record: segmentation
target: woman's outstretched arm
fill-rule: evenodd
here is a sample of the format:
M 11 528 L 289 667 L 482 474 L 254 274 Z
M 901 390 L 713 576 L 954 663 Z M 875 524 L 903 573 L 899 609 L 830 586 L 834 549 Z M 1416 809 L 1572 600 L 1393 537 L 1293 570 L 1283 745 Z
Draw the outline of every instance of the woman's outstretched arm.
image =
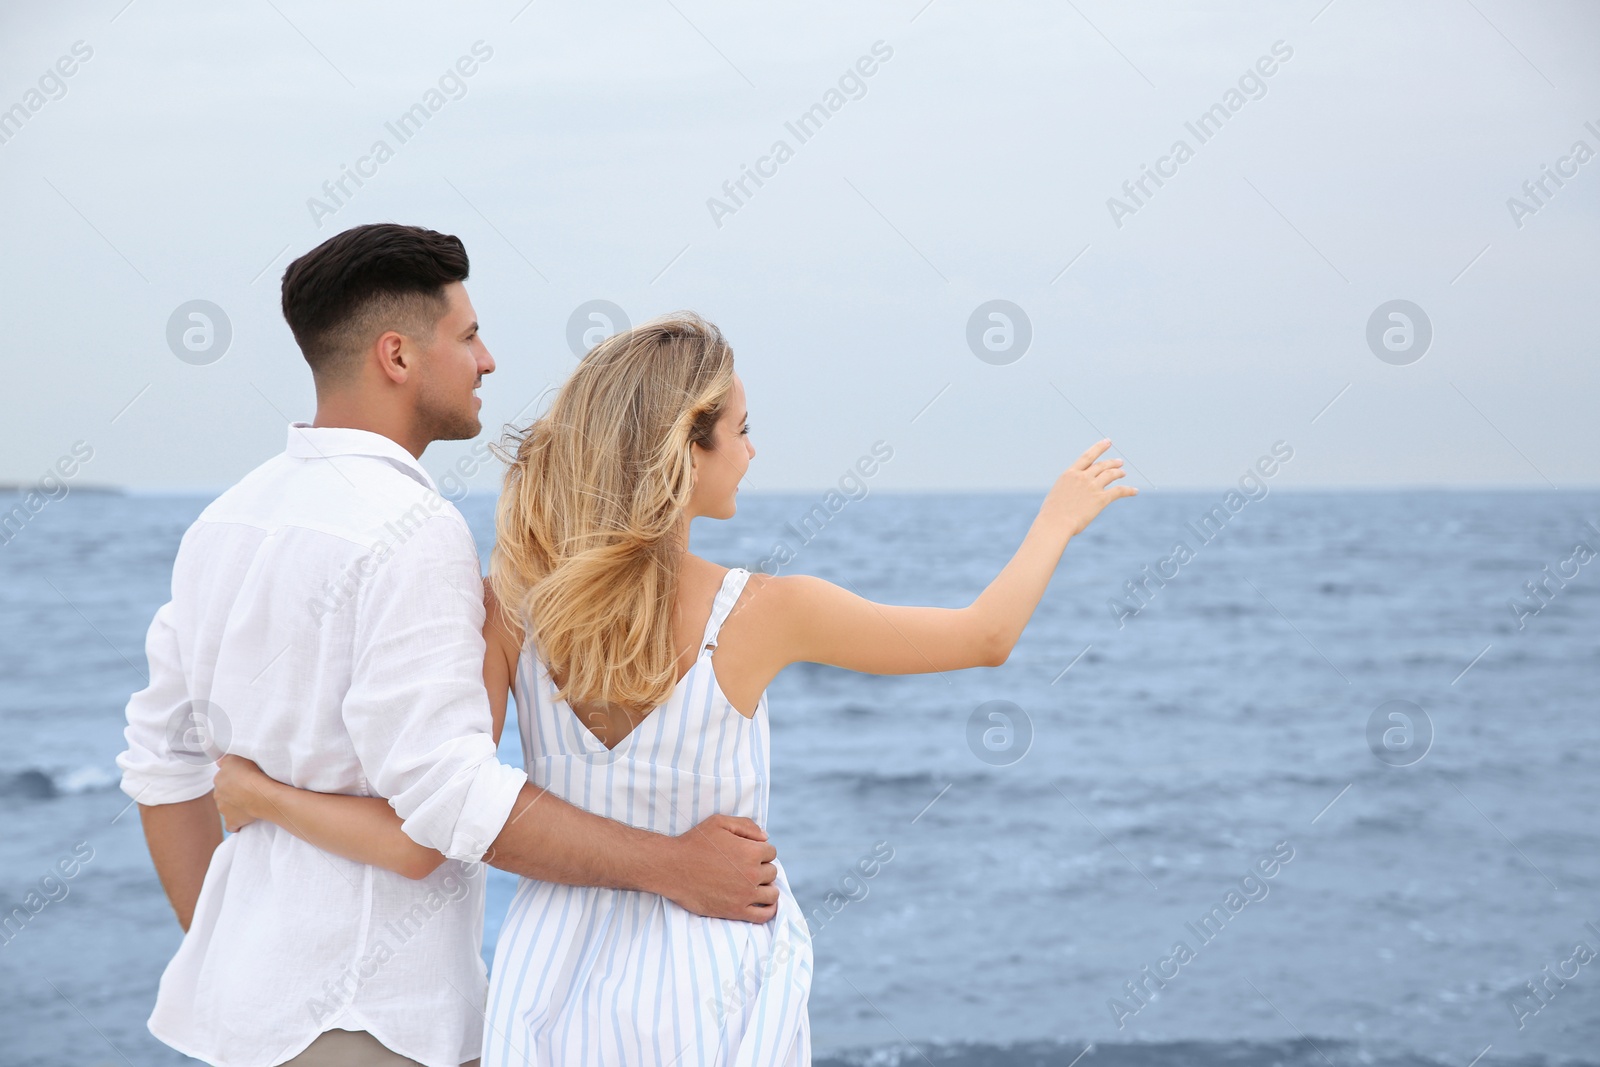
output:
M 1124 475 L 1121 459 L 1097 460 L 1111 444 L 1108 438 L 1090 447 L 1055 483 L 1017 552 L 979 597 L 965 609 L 877 604 L 819 578 L 800 574 L 765 580 L 758 610 L 771 622 L 761 643 L 767 644 L 771 663 L 814 662 L 879 675 L 930 673 L 1004 664 L 1041 599 L 1068 541 L 1085 528 L 1110 501 L 1138 493 L 1135 488 L 1111 484 Z
M 215 802 L 230 832 L 258 819 L 272 823 L 327 852 L 419 880 L 434 871 L 445 859 L 441 853 L 415 842 L 401 830 L 402 821 L 384 798 L 321 793 L 288 786 L 269 777 L 252 761 L 230 754 L 222 756 L 214 782 Z M 491 705 L 493 737 L 498 744 L 506 715 L 510 683 L 520 641 L 506 624 L 486 583 L 486 602 L 484 678 Z

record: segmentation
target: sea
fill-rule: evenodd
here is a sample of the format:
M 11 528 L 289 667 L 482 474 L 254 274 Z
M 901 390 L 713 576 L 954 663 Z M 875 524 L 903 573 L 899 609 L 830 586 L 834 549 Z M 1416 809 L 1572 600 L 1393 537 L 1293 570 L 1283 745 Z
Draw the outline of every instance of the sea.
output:
M 818 1065 L 1393 1067 L 1600 1064 L 1600 492 L 1277 489 L 1256 498 L 1148 489 L 1114 505 L 1070 545 L 1020 642 L 1002 667 L 880 678 L 812 664 L 789 667 L 769 688 L 773 775 L 770 832 L 813 930 L 816 965 L 809 1015 Z M 126 699 L 144 685 L 143 633 L 166 595 L 178 540 L 207 498 L 72 490 L 0 537 L 0 814 L 0 904 L 8 911 L 44 887 L 49 900 L 0 937 L 0 1064 L 147 1067 L 187 1062 L 145 1030 L 159 977 L 180 939 L 115 769 Z M 882 603 L 968 605 L 1011 557 L 1037 512 L 1039 493 L 744 493 L 732 521 L 696 520 L 692 550 L 720 564 L 820 576 Z M 490 870 L 484 950 L 487 960 L 516 879 Z M 495 498 L 482 492 L 460 500 L 487 562 Z M 506 730 L 502 758 L 520 763 L 517 730 Z M 73 878 L 46 883 L 60 860 L 75 858 Z

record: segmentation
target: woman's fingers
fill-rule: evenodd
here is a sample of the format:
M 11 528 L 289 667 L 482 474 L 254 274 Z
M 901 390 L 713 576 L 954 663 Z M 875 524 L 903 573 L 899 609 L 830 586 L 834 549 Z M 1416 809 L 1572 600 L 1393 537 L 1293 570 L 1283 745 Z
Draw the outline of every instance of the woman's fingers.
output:
M 1120 468 L 1111 467 L 1099 471 L 1093 476 L 1096 484 L 1102 487 L 1114 480 L 1126 476 L 1126 471 Z
M 1111 442 L 1109 437 L 1096 443 L 1088 448 L 1073 465 L 1073 469 L 1087 469 L 1093 461 L 1111 446 Z
M 232 770 L 241 773 L 262 773 L 258 765 L 249 759 L 233 753 L 224 753 L 218 760 L 219 772 Z

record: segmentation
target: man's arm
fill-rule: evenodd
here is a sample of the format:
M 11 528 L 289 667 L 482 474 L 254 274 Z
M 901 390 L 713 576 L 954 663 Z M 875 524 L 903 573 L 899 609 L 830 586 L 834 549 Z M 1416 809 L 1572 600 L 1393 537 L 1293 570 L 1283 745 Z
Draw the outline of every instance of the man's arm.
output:
M 212 854 L 223 839 L 222 826 L 211 792 L 193 800 L 161 805 L 139 805 L 144 834 L 162 886 L 175 912 L 181 929 L 188 931 Z
M 138 803 L 147 843 L 160 880 L 182 928 L 188 929 L 211 856 L 223 839 L 220 817 L 210 795 L 214 766 L 209 761 L 211 725 L 202 702 L 190 702 L 173 621 L 175 607 L 170 601 L 157 611 L 147 632 L 146 651 L 150 673 L 148 686 L 131 697 L 126 709 L 125 749 L 117 758 L 123 791 Z
M 659 894 L 692 912 L 713 917 L 763 923 L 775 916 L 779 893 L 775 885 L 774 848 L 753 820 L 725 815 L 713 815 L 683 835 L 673 837 L 635 828 L 582 810 L 529 783 L 523 787 L 504 826 L 482 858 L 487 864 L 531 878 L 567 884 L 639 890 Z

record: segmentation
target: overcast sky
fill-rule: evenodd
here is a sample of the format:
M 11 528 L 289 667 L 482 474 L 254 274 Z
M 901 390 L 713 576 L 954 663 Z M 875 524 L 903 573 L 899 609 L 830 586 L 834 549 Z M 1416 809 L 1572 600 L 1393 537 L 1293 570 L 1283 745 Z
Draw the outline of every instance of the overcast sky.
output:
M 1187 4 L 902 2 L 737 4 L 694 1 L 330 5 L 297 0 L 228 4 L 110 1 L 8 6 L 0 17 L 0 179 L 6 218 L 0 285 L 6 337 L 0 481 L 32 481 L 81 441 L 94 452 L 77 482 L 218 490 L 282 448 L 286 422 L 313 414 L 311 379 L 278 312 L 278 284 L 287 262 L 344 227 L 385 219 L 459 234 L 473 259 L 468 287 L 499 368 L 483 388 L 486 428 L 514 418 L 573 366 L 568 321 L 589 300 L 611 300 L 633 320 L 693 307 L 725 329 L 750 394 L 755 490 L 824 487 L 881 440 L 894 450 L 876 483 L 888 489 L 1038 488 L 1102 433 L 1132 462 L 1132 484 L 1162 488 L 1226 485 L 1280 440 L 1295 450 L 1279 485 L 1600 485 L 1600 379 L 1594 337 L 1600 162 L 1600 5 L 1473 0 Z M 221 308 L 232 337 L 219 359 L 202 331 L 169 343 L 169 320 L 196 299 Z M 434 445 L 424 462 L 444 472 L 470 445 Z M 484 467 L 471 484 L 492 492 L 498 472 Z M 420 129 L 397 125 L 416 104 Z

